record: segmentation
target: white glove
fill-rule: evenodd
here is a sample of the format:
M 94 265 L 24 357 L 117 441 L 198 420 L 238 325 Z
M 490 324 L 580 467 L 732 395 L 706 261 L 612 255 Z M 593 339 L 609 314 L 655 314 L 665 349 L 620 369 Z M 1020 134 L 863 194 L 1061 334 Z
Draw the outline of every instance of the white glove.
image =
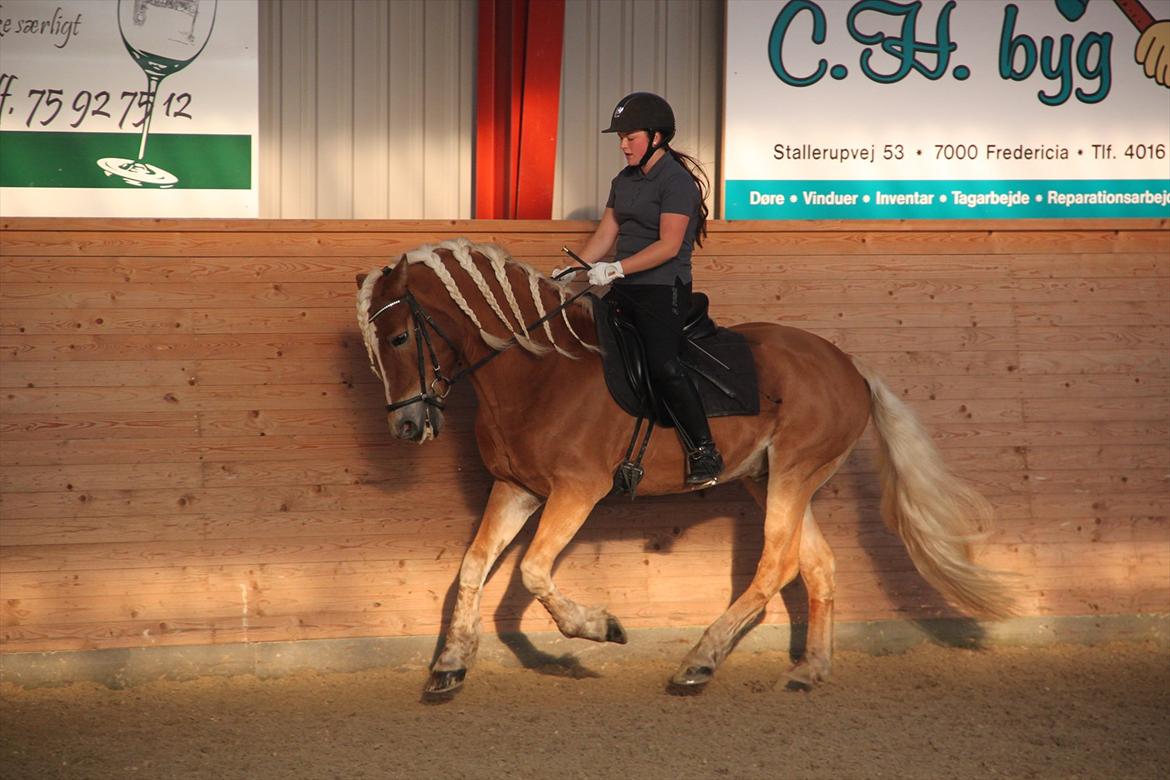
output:
M 553 280 L 561 284 L 567 284 L 573 282 L 578 274 L 579 266 L 564 266 L 553 270 L 551 275 Z
M 619 278 L 623 278 L 625 275 L 620 261 L 614 262 L 605 262 L 604 261 L 593 264 L 589 271 L 588 276 L 589 283 L 594 286 L 604 286 Z

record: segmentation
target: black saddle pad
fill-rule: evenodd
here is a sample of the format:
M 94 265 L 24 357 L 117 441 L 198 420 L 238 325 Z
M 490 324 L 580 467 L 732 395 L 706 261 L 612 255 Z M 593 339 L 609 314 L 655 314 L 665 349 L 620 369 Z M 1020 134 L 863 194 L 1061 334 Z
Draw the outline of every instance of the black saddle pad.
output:
M 743 336 L 728 329 L 718 328 L 697 328 L 700 334 L 685 342 L 680 357 L 699 393 L 708 417 L 759 414 L 759 397 L 753 356 Z M 646 373 L 626 366 L 626 357 L 636 354 L 640 360 L 640 347 L 632 347 L 620 323 L 615 323 L 612 303 L 589 295 L 592 300 L 607 387 L 613 398 L 623 410 L 634 417 L 645 416 L 645 390 L 634 387 Z M 654 415 L 657 425 L 673 428 L 673 424 L 659 408 Z

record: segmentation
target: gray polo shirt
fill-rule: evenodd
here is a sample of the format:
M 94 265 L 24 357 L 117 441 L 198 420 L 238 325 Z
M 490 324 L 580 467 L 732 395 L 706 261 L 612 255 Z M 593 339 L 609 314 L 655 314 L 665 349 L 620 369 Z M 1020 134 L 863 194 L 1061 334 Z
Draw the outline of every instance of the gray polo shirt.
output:
M 606 207 L 613 208 L 619 228 L 615 260 L 623 260 L 659 240 L 659 218 L 661 213 L 683 214 L 691 217 L 683 242 L 676 257 L 654 268 L 619 279 L 616 284 L 650 284 L 673 285 L 676 278 L 685 284 L 691 282 L 691 255 L 697 227 L 700 199 L 698 187 L 686 169 L 668 152 L 645 175 L 637 165 L 626 167 L 613 179 Z

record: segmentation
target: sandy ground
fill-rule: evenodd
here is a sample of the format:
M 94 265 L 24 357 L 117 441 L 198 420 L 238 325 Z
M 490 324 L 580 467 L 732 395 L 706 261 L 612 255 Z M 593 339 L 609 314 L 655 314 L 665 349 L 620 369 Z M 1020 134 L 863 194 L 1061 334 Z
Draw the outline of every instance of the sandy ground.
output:
M 676 659 L 600 662 L 591 657 L 588 667 L 527 669 L 484 663 L 474 668 L 462 693 L 442 704 L 420 701 L 424 670 L 382 670 L 350 674 L 306 674 L 271 680 L 242 677 L 152 683 L 120 691 L 89 684 L 30 690 L 0 685 L 0 778 L 421 778 L 991 778 L 1170 778 L 1170 650 L 1156 645 L 1116 644 L 1098 647 L 1066 646 L 975 651 L 925 646 L 894 657 L 839 653 L 832 681 L 810 693 L 786 691 L 782 679 L 788 656 L 778 652 L 734 653 L 701 696 L 669 696 L 663 687 Z

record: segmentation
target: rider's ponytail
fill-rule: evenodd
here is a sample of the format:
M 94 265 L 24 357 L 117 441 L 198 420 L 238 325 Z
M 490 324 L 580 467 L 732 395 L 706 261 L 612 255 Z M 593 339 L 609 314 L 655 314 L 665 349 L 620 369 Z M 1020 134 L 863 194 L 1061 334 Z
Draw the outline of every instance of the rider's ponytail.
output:
M 706 200 L 710 192 L 710 184 L 709 179 L 698 160 L 667 145 L 667 150 L 687 171 L 693 179 L 701 197 L 698 220 L 695 237 L 695 244 L 702 247 L 702 240 L 707 234 L 706 224 L 709 212 Z

